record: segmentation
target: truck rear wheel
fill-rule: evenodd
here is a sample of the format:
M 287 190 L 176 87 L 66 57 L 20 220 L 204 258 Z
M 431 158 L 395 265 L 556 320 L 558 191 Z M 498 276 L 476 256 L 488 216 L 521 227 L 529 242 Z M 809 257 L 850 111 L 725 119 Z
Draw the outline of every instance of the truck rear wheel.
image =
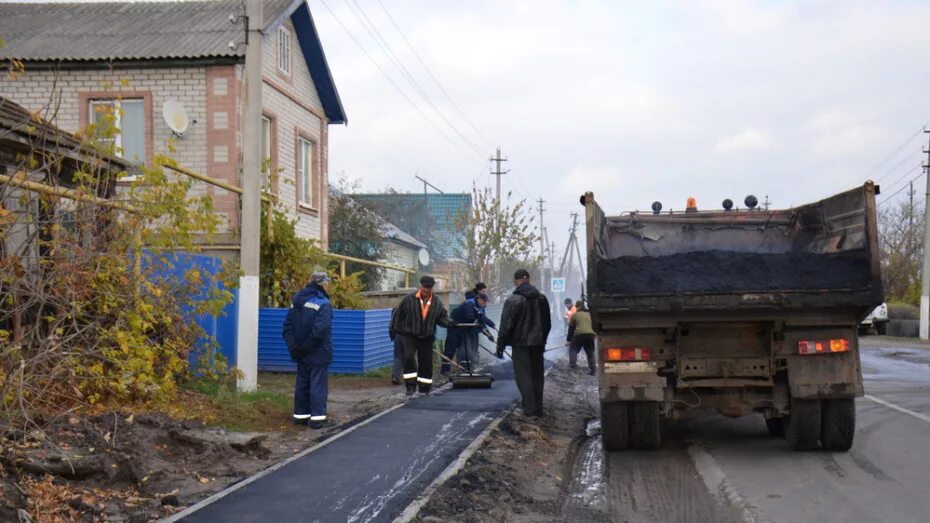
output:
M 655 450 L 659 448 L 661 443 L 661 438 L 659 404 L 658 402 L 633 402 L 631 405 L 631 443 L 633 448 L 647 450 Z
M 608 451 L 613 451 L 624 450 L 628 448 L 630 431 L 629 422 L 629 404 L 626 402 L 613 402 L 609 403 L 601 403 L 601 418 L 603 447 Z
M 838 451 L 847 451 L 852 447 L 855 431 L 855 405 L 853 398 L 822 400 L 822 419 L 821 442 L 825 450 Z
M 792 450 L 812 450 L 817 448 L 821 433 L 821 405 L 819 400 L 805 400 L 791 398 L 791 413 L 787 420 L 787 425 L 785 429 L 787 442 Z
M 878 335 L 882 335 L 882 336 L 886 335 L 887 329 L 887 323 L 883 322 L 880 322 L 875 324 L 876 332 Z
M 776 437 L 784 437 L 785 433 L 784 422 L 784 418 L 767 418 L 765 420 L 766 426 L 770 435 Z

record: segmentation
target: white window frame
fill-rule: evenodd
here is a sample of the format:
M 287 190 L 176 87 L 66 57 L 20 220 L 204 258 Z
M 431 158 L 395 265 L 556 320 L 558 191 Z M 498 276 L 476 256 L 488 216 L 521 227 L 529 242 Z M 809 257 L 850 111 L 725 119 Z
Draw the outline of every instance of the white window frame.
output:
M 291 70 L 291 33 L 286 27 L 282 26 L 278 28 L 278 69 L 282 72 L 289 75 Z
M 313 199 L 314 193 L 313 180 L 314 142 L 303 137 L 299 137 L 298 142 L 298 202 L 300 206 L 307 208 L 313 209 Z
M 123 99 L 117 98 L 95 98 L 88 100 L 88 121 L 92 124 L 96 122 L 96 114 L 95 107 L 99 105 L 108 105 L 113 107 L 114 111 L 114 125 L 119 131 L 113 137 L 115 148 L 115 153 L 117 157 L 124 158 L 124 152 L 122 149 L 122 128 L 121 124 Z M 128 175 L 119 179 L 121 181 L 134 181 L 139 177 L 136 175 Z M 128 98 L 124 101 L 130 101 L 142 103 L 144 108 L 145 101 L 144 98 Z M 142 161 L 145 162 L 144 156 Z M 142 124 L 145 125 L 145 120 Z
M 262 166 L 268 165 L 269 172 L 262 171 L 262 189 L 271 192 L 271 171 L 274 161 L 274 141 L 273 137 L 274 131 L 274 123 L 272 118 L 263 114 L 262 117 L 262 139 L 263 145 L 267 145 L 267 151 L 263 147 L 262 156 Z M 265 156 L 266 151 L 269 156 Z M 265 126 L 267 122 L 267 128 Z

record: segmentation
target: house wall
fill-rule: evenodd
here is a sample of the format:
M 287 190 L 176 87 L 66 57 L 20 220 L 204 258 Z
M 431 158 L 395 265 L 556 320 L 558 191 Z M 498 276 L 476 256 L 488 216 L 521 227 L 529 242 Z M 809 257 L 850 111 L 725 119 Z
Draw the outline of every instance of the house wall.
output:
M 389 264 L 417 269 L 418 265 L 418 255 L 419 249 L 393 242 L 386 242 L 384 254 L 381 261 Z M 385 269 L 381 282 L 381 290 L 385 291 L 397 289 L 400 281 L 400 287 L 403 287 L 404 273 L 400 271 Z M 411 285 L 414 283 L 411 277 Z
M 272 119 L 277 145 L 277 157 L 272 160 L 279 171 L 278 183 L 272 183 L 272 189 L 279 197 L 279 204 L 288 209 L 291 216 L 297 219 L 296 228 L 299 236 L 320 239 L 325 249 L 328 233 L 326 225 L 328 213 L 327 125 L 321 102 L 300 49 L 293 26 L 290 21 L 285 21 L 284 25 L 290 33 L 291 47 L 291 74 L 284 74 L 278 67 L 278 30 L 270 31 L 263 44 L 263 112 Z M 298 185 L 297 175 L 298 153 L 297 147 L 299 136 L 314 142 L 314 184 L 313 206 L 306 206 L 298 203 Z
M 29 110 L 40 111 L 43 117 L 51 120 L 65 131 L 76 132 L 86 125 L 89 118 L 88 100 L 96 98 L 142 98 L 146 100 L 146 158 L 149 162 L 156 154 L 166 154 L 177 160 L 180 165 L 197 172 L 208 173 L 211 159 L 208 153 L 207 67 L 102 70 L 98 69 L 52 71 L 32 65 L 21 78 L 13 80 L 4 75 L 0 76 L 0 91 Z M 185 106 L 192 125 L 181 139 L 173 135 L 162 117 L 163 104 L 169 100 L 178 100 Z M 198 181 L 192 190 L 196 194 L 212 192 L 212 186 Z M 235 222 L 228 221 L 221 226 L 224 231 L 236 226 Z M 169 152 L 169 142 L 172 138 L 175 151 Z M 237 155 L 230 155 L 231 161 L 235 161 Z
M 89 113 L 88 99 L 108 97 L 143 97 L 146 101 L 146 160 L 151 161 L 155 154 L 167 154 L 188 169 L 240 186 L 241 126 L 243 82 L 241 65 L 172 68 L 63 70 L 53 72 L 32 65 L 20 79 L 12 80 L 5 75 L 0 76 L 0 92 L 30 110 L 55 109 L 42 113 L 64 129 L 74 132 L 86 125 Z M 325 114 L 290 21 L 284 21 L 291 39 L 291 69 L 288 75 L 278 69 L 278 32 L 270 30 L 263 43 L 262 112 L 272 120 L 273 167 L 278 171 L 277 181 L 271 184 L 280 206 L 295 223 L 298 236 L 320 240 L 323 247 L 327 248 L 328 186 L 328 134 Z M 194 185 L 194 194 L 211 193 L 221 224 L 217 243 L 238 243 L 239 217 L 239 196 L 201 181 Z M 297 172 L 299 136 L 314 143 L 313 174 L 313 205 L 299 205 Z M 162 118 L 162 107 L 167 100 L 181 100 L 193 124 L 181 139 L 173 135 Z M 169 152 L 169 141 L 173 142 L 175 152 Z

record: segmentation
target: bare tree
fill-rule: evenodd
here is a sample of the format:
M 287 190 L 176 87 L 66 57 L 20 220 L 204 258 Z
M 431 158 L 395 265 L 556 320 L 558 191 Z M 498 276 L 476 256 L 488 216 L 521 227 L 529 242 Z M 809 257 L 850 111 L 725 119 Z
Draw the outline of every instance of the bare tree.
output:
M 910 199 L 906 199 L 879 209 L 879 235 L 883 281 L 888 301 L 900 301 L 915 305 L 919 304 L 923 236 L 924 224 L 923 217 L 924 213 L 923 204 Z

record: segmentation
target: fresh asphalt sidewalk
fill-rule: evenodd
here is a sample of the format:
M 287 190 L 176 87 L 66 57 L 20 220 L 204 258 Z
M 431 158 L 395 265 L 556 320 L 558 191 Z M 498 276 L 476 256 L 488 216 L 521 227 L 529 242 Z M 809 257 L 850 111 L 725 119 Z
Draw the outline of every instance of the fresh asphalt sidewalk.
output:
M 486 368 L 496 379 L 491 389 L 450 389 L 428 396 L 419 396 L 341 435 L 336 436 L 286 462 L 231 487 L 177 515 L 169 521 L 200 522 L 228 521 L 247 522 L 288 521 L 341 522 L 370 521 L 391 521 L 422 493 L 439 474 L 497 417 L 518 397 L 510 361 Z

